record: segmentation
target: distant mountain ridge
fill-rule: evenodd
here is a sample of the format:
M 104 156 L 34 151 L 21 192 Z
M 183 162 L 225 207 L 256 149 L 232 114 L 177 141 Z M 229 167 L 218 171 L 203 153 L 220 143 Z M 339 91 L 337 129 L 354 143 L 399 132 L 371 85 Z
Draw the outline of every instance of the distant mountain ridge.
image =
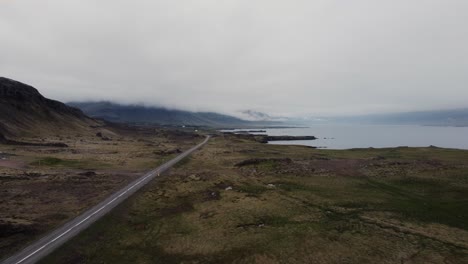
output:
M 64 103 L 46 98 L 40 94 L 38 90 L 31 86 L 5 77 L 0 77 L 0 133 L 13 136 L 22 135 L 58 132 L 66 130 L 75 131 L 85 130 L 94 125 L 98 125 L 97 121 L 87 116 L 79 109 L 68 106 Z
M 419 111 L 396 113 L 376 114 L 349 116 L 321 117 L 313 117 L 298 119 L 291 119 L 288 121 L 292 122 L 306 124 L 331 124 L 335 123 L 344 124 L 365 124 L 388 125 L 417 125 L 440 126 L 468 126 L 468 108 L 458 108 L 460 109 L 438 110 Z
M 390 124 L 415 125 L 413 124 L 422 125 L 447 126 L 468 126 L 468 108 L 462 109 L 439 110 L 421 111 L 398 113 L 362 116 L 354 118 L 356 122 L 357 121 L 361 121 L 376 124 Z
M 150 107 L 138 105 L 122 105 L 106 101 L 99 102 L 73 102 L 67 103 L 71 106 L 79 108 L 85 113 L 91 117 L 98 118 L 113 122 L 146 123 L 152 123 L 162 125 L 176 125 L 199 126 L 222 127 L 232 127 L 264 125 L 270 124 L 267 122 L 252 122 L 235 117 L 211 112 L 194 112 L 179 110 L 174 110 L 161 107 Z

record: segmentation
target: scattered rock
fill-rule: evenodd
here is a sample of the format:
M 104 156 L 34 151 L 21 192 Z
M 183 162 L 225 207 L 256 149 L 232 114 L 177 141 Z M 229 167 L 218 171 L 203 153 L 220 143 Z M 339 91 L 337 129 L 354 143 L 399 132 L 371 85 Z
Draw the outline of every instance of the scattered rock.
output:
M 221 196 L 219 191 L 211 190 L 207 190 L 205 194 L 204 201 L 219 200 L 221 199 Z
M 190 180 L 199 181 L 201 178 L 197 176 L 194 174 L 193 174 L 188 177 Z
M 232 183 L 230 182 L 225 182 L 221 181 L 221 182 L 215 184 L 214 186 L 218 188 L 219 189 L 225 189 L 229 187 L 232 187 Z
M 238 228 L 242 228 L 244 229 L 260 227 L 264 227 L 266 225 L 262 222 L 258 222 L 260 223 L 254 223 L 240 224 L 235 227 Z
M 214 217 L 216 214 L 216 212 L 214 211 L 208 211 L 200 213 L 199 218 L 204 219 L 206 219 Z

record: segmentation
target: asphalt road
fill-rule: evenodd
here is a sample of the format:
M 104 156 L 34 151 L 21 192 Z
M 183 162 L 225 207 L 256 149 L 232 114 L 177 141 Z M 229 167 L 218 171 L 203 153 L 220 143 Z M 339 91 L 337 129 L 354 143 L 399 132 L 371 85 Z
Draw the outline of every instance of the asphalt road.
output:
M 1 264 L 24 264 L 35 263 L 72 238 L 95 222 L 106 214 L 160 174 L 174 165 L 208 142 L 210 135 L 203 142 L 192 148 L 184 152 L 175 158 L 142 176 L 95 206 L 69 222 L 12 256 L 4 260 Z

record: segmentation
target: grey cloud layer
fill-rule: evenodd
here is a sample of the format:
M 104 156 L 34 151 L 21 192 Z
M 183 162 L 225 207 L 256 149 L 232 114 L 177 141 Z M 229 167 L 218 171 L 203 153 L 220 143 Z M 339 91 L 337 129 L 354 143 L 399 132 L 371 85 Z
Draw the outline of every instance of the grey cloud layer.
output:
M 468 1 L 442 0 L 385 1 L 369 0 L 340 1 L 336 0 L 296 1 L 249 0 L 123 1 L 4 0 L 0 2 L 0 74 L 35 85 L 47 96 L 62 100 L 96 100 L 107 99 L 125 103 L 141 103 L 195 110 L 210 110 L 229 113 L 247 109 L 254 109 L 280 115 L 359 113 L 459 107 L 465 106 L 468 93 Z

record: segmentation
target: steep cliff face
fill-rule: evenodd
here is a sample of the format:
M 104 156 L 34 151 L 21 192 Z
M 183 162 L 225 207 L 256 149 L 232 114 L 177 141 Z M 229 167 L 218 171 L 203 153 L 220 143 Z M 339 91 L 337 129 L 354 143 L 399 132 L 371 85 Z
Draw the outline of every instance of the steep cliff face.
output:
M 97 125 L 96 121 L 88 117 L 80 110 L 66 105 L 60 102 L 46 98 L 39 93 L 39 91 L 31 86 L 4 77 L 0 77 L 0 134 L 21 136 L 48 133 L 56 133 L 68 131 L 77 131 L 86 130 L 93 125 Z

